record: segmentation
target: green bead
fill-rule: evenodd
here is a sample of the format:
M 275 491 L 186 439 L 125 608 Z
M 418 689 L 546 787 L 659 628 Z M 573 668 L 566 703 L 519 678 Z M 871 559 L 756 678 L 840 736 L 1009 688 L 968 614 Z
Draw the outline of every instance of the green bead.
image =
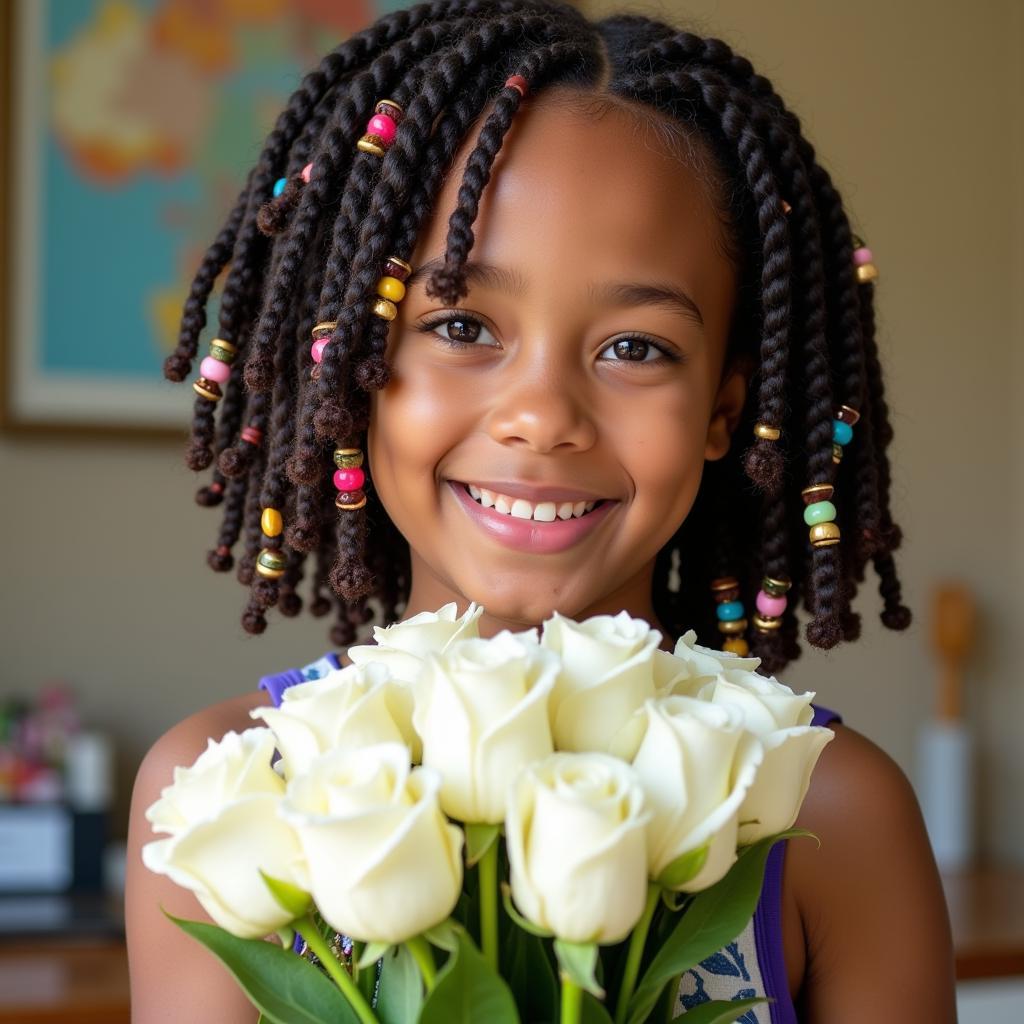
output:
M 834 505 L 831 501 L 820 501 L 807 506 L 804 511 L 804 516 L 805 522 L 808 526 L 812 526 L 825 522 L 830 522 L 835 520 L 837 515 L 837 511 Z

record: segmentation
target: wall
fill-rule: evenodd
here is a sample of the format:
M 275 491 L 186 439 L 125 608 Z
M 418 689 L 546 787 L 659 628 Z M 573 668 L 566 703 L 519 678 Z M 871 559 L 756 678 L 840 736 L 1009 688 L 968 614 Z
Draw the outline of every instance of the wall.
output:
M 1024 785 L 1024 751 L 1018 741 L 1024 702 L 1013 627 L 1024 624 L 1024 470 L 1019 389 L 1024 383 L 1024 146 L 1020 131 L 1024 100 L 1018 57 L 1024 46 L 1024 17 L 1016 0 L 892 4 L 876 0 L 841 5 L 799 0 L 767 5 L 751 0 L 697 1 L 661 8 L 662 15 L 723 36 L 750 55 L 793 105 L 829 165 L 881 267 L 880 319 L 894 423 L 895 511 L 907 534 L 899 565 L 917 622 L 907 634 L 892 634 L 877 625 L 878 600 L 869 588 L 860 598 L 866 626 L 862 642 L 833 652 L 808 654 L 785 675 L 796 688 L 811 688 L 912 771 L 915 733 L 931 707 L 936 674 L 928 643 L 929 591 L 939 578 L 960 578 L 977 593 L 984 628 L 969 670 L 969 712 L 981 741 L 982 843 L 991 858 L 1024 862 L 1024 818 L 1008 812 Z M 204 566 L 204 551 L 214 543 L 218 516 L 191 503 L 194 485 L 175 444 L 0 439 L 0 477 L 4 482 L 5 585 L 0 635 L 4 664 L 0 691 L 25 691 L 55 676 L 78 686 L 87 716 L 113 729 L 120 748 L 122 805 L 140 754 L 161 731 L 193 709 L 254 686 L 259 674 L 313 659 L 328 646 L 323 622 L 274 619 L 263 638 L 249 638 L 237 624 L 243 592 L 231 576 L 217 577 Z M 182 389 L 182 424 L 191 402 Z

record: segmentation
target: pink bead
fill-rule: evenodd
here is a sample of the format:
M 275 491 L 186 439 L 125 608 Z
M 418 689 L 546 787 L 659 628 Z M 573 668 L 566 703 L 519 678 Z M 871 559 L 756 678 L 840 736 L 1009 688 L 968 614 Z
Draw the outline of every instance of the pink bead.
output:
M 859 266 L 871 263 L 873 262 L 873 253 L 868 247 L 858 247 L 853 254 L 853 260 L 855 265 Z
M 393 119 L 386 115 L 382 114 L 375 114 L 369 121 L 367 127 L 367 132 L 376 135 L 383 141 L 385 145 L 390 145 L 393 141 L 396 135 L 397 127 Z
M 310 180 L 313 167 L 313 163 L 309 163 L 302 169 L 301 174 L 302 180 L 307 184 Z
M 229 364 L 219 361 L 211 356 L 207 356 L 202 361 L 200 367 L 200 375 L 208 380 L 220 383 L 224 383 L 230 378 L 230 368 Z
M 769 617 L 781 617 L 787 606 L 787 600 L 785 596 L 776 597 L 768 594 L 764 590 L 759 590 L 755 600 L 756 606 L 759 612 L 763 615 Z
M 317 339 L 311 346 L 311 353 L 314 363 L 319 364 L 322 362 L 323 352 L 330 340 L 330 337 Z
M 334 473 L 333 481 L 336 488 L 340 491 L 347 491 L 351 492 L 361 489 L 365 481 L 365 475 L 362 469 L 358 468 L 350 468 L 348 469 L 339 469 Z

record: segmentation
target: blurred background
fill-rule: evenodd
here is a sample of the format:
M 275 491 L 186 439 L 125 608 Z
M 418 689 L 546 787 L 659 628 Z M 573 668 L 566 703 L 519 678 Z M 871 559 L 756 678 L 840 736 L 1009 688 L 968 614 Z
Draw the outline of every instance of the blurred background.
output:
M 0 628 L 0 919 L 0 990 L 13 979 L 26 1002 L 10 1020 L 73 1019 L 41 1016 L 55 967 L 40 972 L 40 935 L 106 935 L 116 948 L 120 854 L 132 781 L 144 752 L 165 729 L 202 706 L 255 687 L 260 675 L 309 662 L 329 648 L 324 620 L 272 618 L 266 635 L 250 638 L 238 623 L 245 595 L 232 574 L 216 575 L 205 566 L 220 517 L 191 500 L 199 482 L 181 460 L 193 393 L 160 377 L 192 274 L 244 180 L 279 107 L 321 54 L 398 3 L 369 0 L 2 0 L 2 19 L 0 323 L 4 414 L 0 451 L 7 575 Z M 1024 618 L 1024 165 L 1024 5 L 1017 0 L 860 0 L 858 4 L 693 0 L 668 4 L 582 2 L 592 17 L 629 8 L 729 41 L 767 75 L 801 119 L 882 272 L 876 296 L 893 429 L 894 513 L 906 536 L 897 561 L 916 621 L 906 633 L 890 633 L 877 622 L 880 605 L 870 579 L 859 598 L 864 638 L 830 652 L 809 651 L 783 675 L 794 689 L 807 689 L 891 754 L 918 787 L 944 868 L 958 944 L 963 1019 L 1021 1019 L 1024 970 L 1024 693 L 1019 647 Z M 116 1020 L 123 966 L 91 969 L 112 987 L 101 1019 Z

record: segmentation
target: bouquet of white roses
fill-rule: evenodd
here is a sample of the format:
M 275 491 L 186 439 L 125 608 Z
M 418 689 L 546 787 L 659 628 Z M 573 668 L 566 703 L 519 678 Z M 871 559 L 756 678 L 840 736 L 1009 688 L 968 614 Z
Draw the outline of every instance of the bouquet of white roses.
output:
M 376 644 L 349 649 L 350 666 L 287 689 L 279 707 L 252 711 L 266 726 L 228 734 L 175 776 L 146 814 L 161 838 L 143 848 L 145 865 L 193 891 L 216 924 L 176 921 L 224 961 L 266 1021 L 424 1024 L 540 1022 L 630 1024 L 671 1016 L 681 974 L 739 935 L 754 912 L 771 843 L 799 832 L 791 828 L 830 730 L 811 726 L 810 698 L 754 672 L 759 662 L 701 648 L 689 632 L 671 653 L 660 650 L 661 633 L 625 613 L 575 622 L 556 614 L 538 630 L 479 638 L 475 604 L 461 618 L 454 604 L 375 631 Z M 759 999 L 705 1003 L 692 1013 L 704 1024 L 733 1020 Z M 277 932 L 284 948 L 263 940 Z

